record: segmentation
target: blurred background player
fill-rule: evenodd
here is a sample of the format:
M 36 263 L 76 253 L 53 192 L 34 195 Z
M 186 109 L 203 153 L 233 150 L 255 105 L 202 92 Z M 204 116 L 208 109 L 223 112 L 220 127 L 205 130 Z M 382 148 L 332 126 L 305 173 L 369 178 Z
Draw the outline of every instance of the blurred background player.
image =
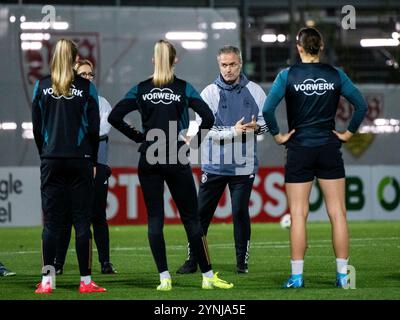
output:
M 233 288 L 233 284 L 228 283 L 218 277 L 217 273 L 213 273 L 206 240 L 202 229 L 197 211 L 197 195 L 191 168 L 188 162 L 184 163 L 176 157 L 180 148 L 186 146 L 185 141 L 178 141 L 178 134 L 183 130 L 188 128 L 189 122 L 188 108 L 193 109 L 203 119 L 199 129 L 210 129 L 214 122 L 214 118 L 209 108 L 196 91 L 189 83 L 176 77 L 174 73 L 174 66 L 177 62 L 176 51 L 173 45 L 169 41 L 160 40 L 155 44 L 153 61 L 154 65 L 154 72 L 152 77 L 133 87 L 122 100 L 118 103 L 109 116 L 109 122 L 126 136 L 134 141 L 142 143 L 139 149 L 140 157 L 138 168 L 139 180 L 142 188 L 148 216 L 148 237 L 151 249 L 160 277 L 160 284 L 156 290 L 167 291 L 172 289 L 171 277 L 168 269 L 165 242 L 163 233 L 164 219 L 164 183 L 166 182 L 177 207 L 193 252 L 197 256 L 203 276 L 202 289 L 211 289 L 215 287 L 226 289 Z M 144 133 L 139 132 L 127 124 L 123 119 L 129 112 L 139 110 L 141 116 Z M 146 136 L 155 133 L 165 136 L 157 140 L 158 148 L 154 151 L 154 144 L 150 140 L 145 140 Z M 176 134 L 169 135 L 174 125 Z M 156 160 L 158 156 L 161 161 Z
M 0 262 L 0 276 L 4 276 L 4 277 L 8 276 L 12 276 L 17 275 L 15 274 L 17 273 L 13 272 L 5 267 L 3 263 Z
M 79 293 L 103 292 L 107 290 L 98 286 L 91 278 L 91 257 L 92 251 L 90 225 L 91 200 L 99 141 L 99 118 L 98 96 L 95 86 L 88 80 L 76 75 L 73 68 L 76 60 L 78 51 L 75 43 L 69 40 L 62 39 L 57 42 L 51 62 L 51 74 L 36 82 L 33 95 L 32 112 L 33 133 L 41 160 L 41 193 L 43 216 L 42 251 L 42 266 L 54 266 L 56 251 L 57 238 L 71 213 L 76 237 L 76 250 L 81 278 L 79 289 Z M 43 274 L 42 282 L 38 284 L 35 294 L 50 294 L 53 290 L 52 276 L 48 274 Z
M 102 274 L 113 274 L 117 273 L 110 261 L 110 251 L 109 230 L 107 222 L 106 210 L 107 206 L 108 184 L 108 179 L 111 174 L 111 168 L 107 165 L 108 153 L 108 136 L 111 126 L 107 119 L 112 109 L 108 101 L 104 97 L 99 96 L 100 129 L 99 134 L 99 145 L 96 169 L 93 209 L 91 215 L 91 221 L 93 228 L 93 233 L 98 253 L 98 257 Z M 57 252 L 55 266 L 57 274 L 62 274 L 66 255 L 71 237 L 72 222 L 65 227 L 64 232 L 60 233 L 57 245 Z M 93 64 L 88 60 L 81 60 L 76 63 L 75 69 L 78 75 L 93 82 L 95 76 Z
M 211 109 L 215 118 L 215 122 L 202 146 L 202 176 L 198 194 L 199 204 L 199 213 L 204 233 L 206 236 L 213 216 L 226 187 L 229 186 L 232 207 L 233 225 L 236 254 L 236 272 L 241 273 L 247 273 L 248 269 L 251 229 L 249 211 L 249 202 L 255 175 L 258 169 L 256 137 L 253 133 L 262 134 L 267 130 L 261 111 L 265 101 L 265 94 L 261 87 L 253 82 L 248 80 L 242 72 L 242 58 L 240 49 L 233 46 L 224 46 L 218 50 L 217 60 L 220 73 L 214 83 L 209 85 L 201 92 L 201 96 Z M 176 272 L 182 274 L 197 272 L 197 261 L 189 248 L 187 261 Z M 240 163 L 235 158 L 234 148 L 241 151 L 240 155 L 245 147 L 251 148 L 250 153 L 246 148 L 245 163 Z M 196 114 L 196 123 L 201 124 L 201 118 Z M 247 141 L 245 136 L 246 132 L 253 141 Z M 216 150 L 218 155 L 212 155 Z M 214 161 L 216 157 L 219 161 Z
M 282 144 L 286 145 L 285 184 L 291 221 L 290 237 L 291 249 L 291 276 L 284 285 L 285 288 L 298 288 L 304 286 L 303 274 L 304 258 L 306 247 L 306 222 L 309 210 L 309 198 L 314 178 L 317 178 L 323 194 L 327 210 L 332 227 L 332 237 L 337 266 L 336 281 L 336 287 L 344 287 L 347 283 L 347 266 L 349 254 L 349 238 L 346 218 L 345 195 L 345 172 L 341 150 L 341 144 L 348 141 L 357 130 L 363 119 L 367 110 L 367 105 L 360 92 L 342 70 L 327 64 L 320 63 L 320 56 L 324 46 L 321 34 L 314 28 L 302 28 L 297 35 L 297 49 L 301 59 L 301 63 L 282 70 L 275 79 L 264 106 L 263 113 L 267 125 L 277 144 Z M 354 106 L 353 115 L 346 131 L 341 133 L 335 131 L 335 116 L 341 94 Z M 281 134 L 275 116 L 275 109 L 285 96 L 289 133 Z

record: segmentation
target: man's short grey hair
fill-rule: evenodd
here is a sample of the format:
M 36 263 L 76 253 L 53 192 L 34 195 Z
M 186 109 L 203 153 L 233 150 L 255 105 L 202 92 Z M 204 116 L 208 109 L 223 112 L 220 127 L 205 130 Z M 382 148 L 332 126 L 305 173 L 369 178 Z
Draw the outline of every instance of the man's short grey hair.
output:
M 238 47 L 229 45 L 226 45 L 222 47 L 218 50 L 218 54 L 217 57 L 218 59 L 220 55 L 225 54 L 233 53 L 237 55 L 239 58 L 240 62 L 242 62 L 242 56 L 241 51 Z

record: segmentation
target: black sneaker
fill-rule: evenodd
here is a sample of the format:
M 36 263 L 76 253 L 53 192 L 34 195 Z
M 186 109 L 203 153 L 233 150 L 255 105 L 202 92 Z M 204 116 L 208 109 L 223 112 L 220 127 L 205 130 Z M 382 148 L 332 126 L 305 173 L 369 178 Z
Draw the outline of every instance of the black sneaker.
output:
M 236 270 L 238 274 L 247 274 L 248 272 L 248 265 L 246 264 L 242 265 L 237 266 L 237 269 Z
M 112 264 L 113 263 L 107 262 L 106 262 L 102 264 L 101 269 L 101 273 L 104 274 L 117 274 L 117 272 L 114 268 Z
M 63 273 L 63 265 L 55 263 L 55 265 L 54 265 L 56 272 L 55 270 L 56 274 L 57 275 L 62 275 Z
M 12 276 L 16 275 L 16 273 L 9 270 L 1 263 L 0 264 L 0 276 Z
M 195 273 L 197 270 L 197 262 L 193 260 L 189 259 L 190 260 L 186 260 L 182 266 L 175 272 L 178 274 L 186 274 Z

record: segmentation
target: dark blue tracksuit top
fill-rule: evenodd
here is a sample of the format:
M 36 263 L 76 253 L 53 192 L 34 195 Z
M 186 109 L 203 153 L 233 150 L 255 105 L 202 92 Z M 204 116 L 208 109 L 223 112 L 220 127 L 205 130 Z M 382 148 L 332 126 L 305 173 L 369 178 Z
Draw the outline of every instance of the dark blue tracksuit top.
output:
M 98 101 L 98 95 L 95 86 L 88 80 L 75 74 L 71 87 L 69 96 L 55 96 L 53 93 L 51 75 L 47 76 L 36 82 L 33 95 L 32 108 L 32 118 L 34 138 L 41 158 L 79 158 L 90 159 L 96 164 L 99 144 L 99 129 L 100 121 Z

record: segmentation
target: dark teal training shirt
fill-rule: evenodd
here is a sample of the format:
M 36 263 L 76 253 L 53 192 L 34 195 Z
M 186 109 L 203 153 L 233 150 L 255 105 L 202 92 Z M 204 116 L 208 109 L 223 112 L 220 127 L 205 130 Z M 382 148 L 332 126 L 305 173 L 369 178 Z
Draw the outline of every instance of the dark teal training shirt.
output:
M 360 92 L 342 70 L 324 63 L 301 63 L 283 70 L 277 76 L 268 95 L 263 108 L 263 115 L 266 123 L 272 135 L 279 134 L 279 129 L 275 116 L 275 109 L 285 96 L 289 131 L 295 128 L 295 133 L 288 142 L 289 145 L 318 146 L 330 143 L 339 143 L 338 137 L 331 131 L 335 129 L 335 118 L 340 96 L 344 96 L 354 107 L 354 111 L 348 127 L 349 132 L 355 133 L 360 125 L 367 110 L 367 104 Z

